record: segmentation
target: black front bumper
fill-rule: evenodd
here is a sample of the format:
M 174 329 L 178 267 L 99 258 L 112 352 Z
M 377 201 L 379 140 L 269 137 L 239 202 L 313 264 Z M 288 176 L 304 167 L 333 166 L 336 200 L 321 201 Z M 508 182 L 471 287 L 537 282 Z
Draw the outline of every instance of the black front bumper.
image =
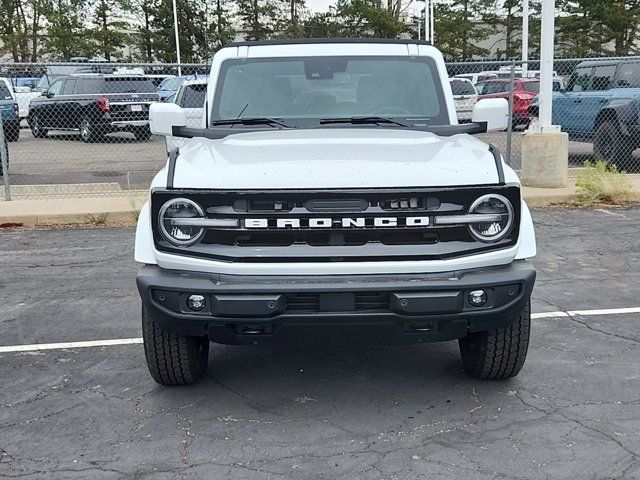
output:
M 468 332 L 489 330 L 509 325 L 519 314 L 530 296 L 535 280 L 535 270 L 527 261 L 517 261 L 505 266 L 434 274 L 303 276 L 243 276 L 172 271 L 153 266 L 143 266 L 137 277 L 137 285 L 145 308 L 163 328 L 186 335 L 209 336 L 212 341 L 233 344 L 246 344 L 299 335 L 318 335 L 339 336 L 353 334 L 359 337 L 378 336 L 392 343 L 411 343 L 449 340 L 466 336 Z M 481 307 L 470 305 L 468 298 L 469 292 L 478 289 L 486 291 L 488 301 Z M 205 307 L 199 312 L 188 310 L 187 299 L 192 293 L 205 296 Z

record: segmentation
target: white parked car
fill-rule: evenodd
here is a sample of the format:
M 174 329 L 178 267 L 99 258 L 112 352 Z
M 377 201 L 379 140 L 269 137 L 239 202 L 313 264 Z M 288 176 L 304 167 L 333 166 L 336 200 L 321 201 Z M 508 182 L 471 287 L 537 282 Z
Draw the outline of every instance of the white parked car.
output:
M 490 79 L 498 78 L 497 74 L 493 72 L 479 72 L 475 73 L 460 74 L 456 75 L 455 74 L 454 78 L 459 78 L 466 79 L 472 82 L 473 86 L 479 82 L 484 81 Z
M 208 79 L 200 77 L 196 79 L 184 81 L 172 99 L 174 103 L 182 108 L 186 117 L 186 127 L 201 128 L 204 126 L 204 105 L 207 91 Z M 172 136 L 166 136 L 167 151 L 169 152 L 185 143 L 184 139 L 176 138 Z
M 177 104 L 156 103 L 151 106 L 150 123 L 153 133 L 187 138 L 187 143 L 171 153 L 164 168 L 152 180 L 149 201 L 140 211 L 135 240 L 135 259 L 143 265 L 136 279 L 142 302 L 142 326 L 146 358 L 152 377 L 161 384 L 194 383 L 207 370 L 210 342 L 247 345 L 292 337 L 316 340 L 347 337 L 403 343 L 459 340 L 463 368 L 475 378 L 498 379 L 516 376 L 525 361 L 530 329 L 530 298 L 536 273 L 527 259 L 537 254 L 533 224 L 516 175 L 497 150 L 469 134 L 505 130 L 509 108 L 504 98 L 477 101 L 470 124 L 458 125 L 444 60 L 437 48 L 416 40 L 312 40 L 249 42 L 222 47 L 212 59 L 203 127 L 188 128 L 186 111 Z
M 450 78 L 450 83 L 457 115 L 459 121 L 471 121 L 473 109 L 478 100 L 478 93 L 470 80 L 461 78 Z

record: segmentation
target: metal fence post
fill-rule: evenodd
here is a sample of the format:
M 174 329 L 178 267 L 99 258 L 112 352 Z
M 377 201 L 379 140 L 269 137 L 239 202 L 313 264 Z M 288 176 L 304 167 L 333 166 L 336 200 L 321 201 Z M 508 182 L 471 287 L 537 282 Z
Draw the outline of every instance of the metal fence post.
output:
M 2 116 L 0 113 L 0 157 L 1 161 L 5 192 L 5 201 L 11 201 L 11 197 L 9 177 L 9 168 L 8 149 L 6 146 L 7 144 L 4 133 L 4 126 Z
M 508 110 L 509 112 L 507 132 L 506 161 L 507 165 L 511 165 L 511 151 L 512 145 L 513 123 L 513 112 L 515 77 L 515 61 L 512 61 L 511 64 L 510 75 L 509 106 Z

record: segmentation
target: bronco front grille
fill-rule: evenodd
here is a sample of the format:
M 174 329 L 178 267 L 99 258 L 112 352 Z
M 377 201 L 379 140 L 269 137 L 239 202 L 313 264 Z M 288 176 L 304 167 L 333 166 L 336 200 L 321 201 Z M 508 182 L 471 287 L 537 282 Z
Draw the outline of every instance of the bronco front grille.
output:
M 235 262 L 364 261 L 418 259 L 442 259 L 512 246 L 517 240 L 520 211 L 520 197 L 519 186 L 503 186 L 427 189 L 412 189 L 317 191 L 190 191 L 155 189 L 152 193 L 152 213 L 156 247 L 162 251 Z M 508 198 L 514 207 L 515 216 L 512 232 L 500 241 L 490 244 L 480 242 L 473 237 L 465 225 L 436 225 L 436 219 L 443 216 L 465 214 L 476 199 L 488 193 L 498 193 Z M 166 241 L 158 231 L 157 221 L 160 208 L 168 200 L 176 197 L 189 198 L 200 205 L 206 213 L 206 218 L 232 220 L 236 226 L 208 226 L 199 243 L 186 247 L 176 246 Z

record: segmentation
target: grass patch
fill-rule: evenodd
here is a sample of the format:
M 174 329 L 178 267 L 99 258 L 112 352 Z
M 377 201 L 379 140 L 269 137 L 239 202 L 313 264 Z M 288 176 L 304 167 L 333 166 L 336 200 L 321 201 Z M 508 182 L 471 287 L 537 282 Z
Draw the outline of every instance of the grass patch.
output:
M 621 171 L 614 165 L 608 165 L 603 161 L 594 162 L 584 161 L 584 168 L 578 174 L 576 180 L 577 194 L 572 203 L 577 206 L 585 207 L 602 204 L 615 205 L 622 205 L 630 203 L 633 192 L 633 188 L 626 175 L 626 172 Z
M 108 216 L 108 213 L 101 213 L 96 215 L 90 214 L 85 215 L 86 222 L 93 225 L 102 225 L 106 224 Z

